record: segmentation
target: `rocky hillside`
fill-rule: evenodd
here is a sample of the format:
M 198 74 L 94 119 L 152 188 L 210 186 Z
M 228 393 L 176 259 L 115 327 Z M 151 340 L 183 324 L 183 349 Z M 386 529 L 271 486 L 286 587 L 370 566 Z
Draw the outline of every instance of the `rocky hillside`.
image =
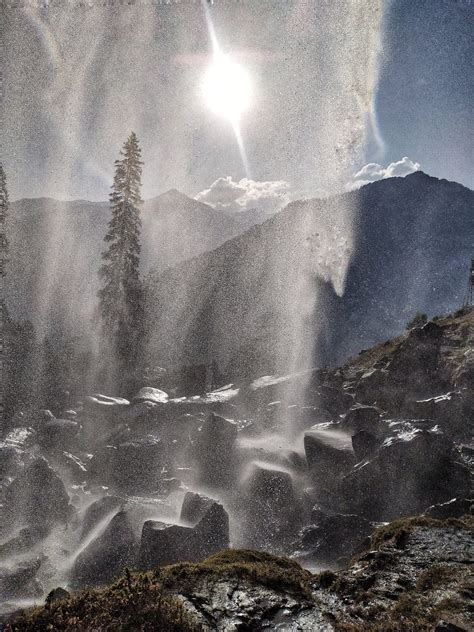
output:
M 209 364 L 215 359 L 227 378 L 248 377 L 260 373 L 289 372 L 297 367 L 336 365 L 360 349 L 396 335 L 417 311 L 431 315 L 454 309 L 462 304 L 474 237 L 474 192 L 458 184 L 417 172 L 404 178 L 392 178 L 373 183 L 355 191 L 328 199 L 293 202 L 270 220 L 227 242 L 219 248 L 152 278 L 149 285 L 150 362 L 161 365 Z
M 160 568 L 148 573 L 127 573 L 109 588 L 70 596 L 60 589 L 50 592 L 45 606 L 19 616 L 4 627 L 5 631 L 50 629 L 59 630 L 153 630 L 191 632 L 283 629 L 305 632 L 367 631 L 468 632 L 474 624 L 472 605 L 473 590 L 470 563 L 474 549 L 473 518 L 467 516 L 462 519 L 440 520 L 421 518 L 395 522 L 374 532 L 368 549 L 357 557 L 346 570 L 313 575 L 288 558 L 280 558 L 255 551 L 230 551 L 218 554 L 199 564 L 184 563 Z
M 36 199 L 23 199 L 12 203 L 8 228 L 11 252 L 6 288 L 7 304 L 14 317 L 31 319 L 34 323 L 45 322 L 54 330 L 69 320 L 77 322 L 85 321 L 85 326 L 96 303 L 97 277 L 104 237 L 110 217 L 109 205 L 105 202 L 73 201 L 62 201 L 46 198 Z M 144 203 L 142 215 L 142 269 L 145 274 L 150 268 L 161 270 L 217 247 L 225 241 L 243 232 L 255 223 L 263 221 L 263 217 L 252 211 L 230 215 L 199 202 L 173 189 Z
M 472 438 L 474 309 L 469 309 L 417 326 L 399 337 L 366 351 L 336 370 L 318 369 L 227 384 L 204 395 L 177 397 L 152 382 L 140 389 L 132 401 L 95 394 L 72 403 L 56 418 L 48 411 L 33 411 L 15 416 L 13 428 L 0 444 L 0 496 L 2 518 L 0 525 L 0 613 L 40 600 L 56 586 L 71 590 L 110 584 L 127 568 L 146 571 L 181 562 L 197 563 L 229 547 L 259 550 L 290 557 L 308 569 L 341 569 L 367 546 L 367 538 L 378 524 L 420 514 L 437 519 L 461 516 L 471 511 L 473 448 Z M 396 561 L 397 550 L 387 557 L 367 557 L 373 571 L 359 574 L 368 600 L 378 577 L 377 565 L 386 559 Z M 241 611 L 246 600 L 237 587 L 235 594 L 226 592 L 229 608 Z M 464 559 L 458 550 L 435 564 Z M 205 608 L 200 587 L 193 605 Z M 458 547 L 466 536 L 464 527 L 452 546 Z M 347 585 L 355 570 L 334 586 Z M 298 611 L 298 603 L 288 601 L 290 613 Z M 288 616 L 275 607 L 271 616 Z M 429 540 L 419 550 L 430 550 Z

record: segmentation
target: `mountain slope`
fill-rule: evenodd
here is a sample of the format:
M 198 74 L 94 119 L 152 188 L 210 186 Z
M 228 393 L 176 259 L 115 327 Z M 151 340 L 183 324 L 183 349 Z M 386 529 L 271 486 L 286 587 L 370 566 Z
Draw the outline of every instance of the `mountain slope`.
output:
M 387 179 L 330 199 L 293 202 L 270 220 L 225 243 L 216 250 L 179 265 L 161 275 L 153 274 L 149 280 L 150 360 L 162 364 L 209 363 L 214 359 L 229 378 L 266 373 L 284 373 L 303 366 L 334 364 L 359 350 L 400 332 L 409 318 L 418 311 L 433 313 L 452 310 L 461 304 L 467 279 L 467 267 L 474 243 L 474 192 L 458 184 L 430 177 L 419 171 L 405 178 Z
M 13 316 L 32 319 L 37 325 L 49 321 L 54 329 L 73 315 L 76 324 L 86 324 L 96 304 L 97 276 L 104 237 L 110 217 L 109 205 L 105 202 L 92 202 L 81 200 L 65 202 L 42 197 L 41 199 L 23 199 L 12 203 L 8 228 L 12 255 L 6 282 L 7 304 Z M 142 214 L 142 268 L 145 273 L 152 267 L 161 270 L 216 247 L 225 241 L 246 230 L 252 222 L 263 221 L 258 215 L 247 214 L 227 215 L 174 190 L 169 191 L 144 203 Z

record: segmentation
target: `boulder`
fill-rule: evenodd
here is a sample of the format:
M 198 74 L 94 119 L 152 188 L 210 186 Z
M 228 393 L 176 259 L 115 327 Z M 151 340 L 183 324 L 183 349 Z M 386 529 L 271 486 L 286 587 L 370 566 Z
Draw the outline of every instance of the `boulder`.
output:
M 236 459 L 235 447 L 237 436 L 237 426 L 234 422 L 230 421 L 211 412 L 204 421 L 196 438 L 194 449 L 195 459 L 200 483 L 211 488 L 225 488 L 230 486 L 235 479 Z
M 186 499 L 182 513 L 192 523 L 196 517 L 202 516 L 195 525 L 189 526 L 178 525 L 152 520 L 146 521 L 143 526 L 139 557 L 139 567 L 145 569 L 185 561 L 200 561 L 211 555 L 229 547 L 229 521 L 228 514 L 220 503 L 206 497 L 198 497 L 194 494 Z
M 342 388 L 338 388 L 330 385 L 322 385 L 317 393 L 317 399 L 322 407 L 335 417 L 344 413 L 353 405 L 354 401 L 353 396 L 344 391 Z
M 405 412 L 414 418 L 424 419 L 428 419 L 432 420 L 433 424 L 438 424 L 444 432 L 453 435 L 467 431 L 470 435 L 470 417 L 472 409 L 472 400 L 466 408 L 467 397 L 460 391 L 451 391 L 446 393 L 425 399 L 413 400 L 406 403 L 405 408 Z
M 444 502 L 452 498 L 454 494 L 461 496 L 467 496 L 469 492 L 469 470 L 456 460 L 456 453 L 451 442 L 442 434 L 431 430 L 414 429 L 410 432 L 404 432 L 386 439 L 372 459 L 361 462 L 348 474 L 343 478 L 340 487 L 340 493 L 348 509 L 374 520 L 389 520 L 402 516 L 419 514 L 430 505 Z
M 48 608 L 52 604 L 58 601 L 66 599 L 70 596 L 70 593 L 62 587 L 57 587 L 49 592 L 45 600 L 45 604 Z
M 135 403 L 127 410 L 125 418 L 127 422 L 131 423 L 144 420 L 155 419 L 157 412 L 161 410 L 161 408 L 156 402 L 146 400 Z
M 83 403 L 84 411 L 87 413 L 91 413 L 97 415 L 108 415 L 106 416 L 114 415 L 128 408 L 130 402 L 123 398 L 111 397 L 100 394 L 96 394 L 94 395 L 85 397 Z
M 344 427 L 348 429 L 353 433 L 356 433 L 363 430 L 369 432 L 374 435 L 379 436 L 382 429 L 380 421 L 382 412 L 378 407 L 358 404 L 350 409 L 346 415 L 344 421 Z
M 113 485 L 114 481 L 113 479 L 115 456 L 117 449 L 117 447 L 113 445 L 106 445 L 100 447 L 94 452 L 92 457 L 89 462 L 88 470 L 90 479 L 95 485 L 108 486 Z
M 81 426 L 75 421 L 68 419 L 55 419 L 57 418 L 46 421 L 42 424 L 38 431 L 38 440 L 41 446 L 48 448 L 57 448 L 72 449 L 77 441 L 77 436 Z
M 23 561 L 15 566 L 0 567 L 0 594 L 3 599 L 23 599 L 40 597 L 43 592 L 43 588 L 36 576 L 41 564 L 41 558 L 36 558 L 32 560 Z
M 291 471 L 305 476 L 307 469 L 307 464 L 304 452 L 293 449 L 285 436 L 274 434 L 270 436 L 266 434 L 262 436 L 247 436 L 243 432 L 239 434 L 236 447 L 236 454 L 240 469 L 244 468 L 246 464 L 252 461 L 259 461 L 274 465 L 278 468 Z
M 298 530 L 302 525 L 302 503 L 295 490 L 291 473 L 287 470 L 281 469 L 263 462 L 255 461 L 250 465 L 249 470 L 240 488 L 239 503 L 239 513 L 242 517 L 241 520 L 244 525 L 243 533 L 244 541 L 242 546 L 261 547 L 280 544 L 286 539 L 294 537 Z
M 72 409 L 67 409 L 63 414 L 63 418 L 68 419 L 75 420 L 77 416 L 77 412 L 76 411 Z
M 75 559 L 72 569 L 71 582 L 76 589 L 87 586 L 95 586 L 110 583 L 120 575 L 124 568 L 135 564 L 136 546 L 136 541 L 129 517 L 125 511 L 120 511 L 110 520 L 101 533 L 86 546 Z
M 301 531 L 296 545 L 297 549 L 296 555 L 302 558 L 315 560 L 326 563 L 331 564 L 337 561 L 348 560 L 356 553 L 362 549 L 373 529 L 373 525 L 363 517 L 353 514 L 327 513 L 316 507 L 312 513 L 313 525 L 306 527 Z
M 464 515 L 468 515 L 473 513 L 473 500 L 468 498 L 454 498 L 446 502 L 430 506 L 424 513 L 427 516 L 437 519 L 444 520 L 450 518 L 458 518 Z
M 110 442 L 109 438 L 111 433 L 117 432 L 126 415 L 130 409 L 130 403 L 127 399 L 110 397 L 98 394 L 91 396 L 84 397 L 83 410 L 78 417 L 81 421 L 83 438 L 86 445 L 89 446 L 88 450 L 92 450 L 96 448 L 98 442 L 101 443 Z
M 116 496 L 103 496 L 103 497 L 91 503 L 85 510 L 82 519 L 82 523 L 81 538 L 84 539 L 92 529 L 96 527 L 106 516 L 114 511 L 116 512 L 124 503 L 122 499 Z
M 113 483 L 117 488 L 131 494 L 140 493 L 148 493 L 156 491 L 160 486 L 160 475 L 166 463 L 166 450 L 162 441 L 151 436 L 141 440 L 124 442 L 118 445 L 112 456 Z
M 21 469 L 23 464 L 24 458 L 26 455 L 25 451 L 18 447 L 1 442 L 0 445 L 0 480 L 17 476 Z
M 66 524 L 73 514 L 73 509 L 69 502 L 69 497 L 62 481 L 56 473 L 43 458 L 38 458 L 15 479 L 6 490 L 3 511 L 2 521 L 5 527 L 10 528 L 20 526 L 32 526 L 40 528 L 49 528 L 57 524 Z
M 367 431 L 361 430 L 354 434 L 351 439 L 354 452 L 358 462 L 374 454 L 380 443 L 376 436 Z
M 2 560 L 26 553 L 48 535 L 48 530 L 43 527 L 30 526 L 21 528 L 8 540 L 0 545 L 0 560 Z
M 150 402 L 158 404 L 164 404 L 168 402 L 168 394 L 165 392 L 159 389 L 151 387 L 143 387 L 137 394 L 133 399 L 133 403 Z
M 147 520 L 143 525 L 138 563 L 139 568 L 146 570 L 183 561 L 195 561 L 199 559 L 199 544 L 197 540 L 194 528 L 177 525 L 154 520 Z
M 203 518 L 206 513 L 216 501 L 211 498 L 195 492 L 187 492 L 184 497 L 181 509 L 180 520 L 183 522 L 192 524 L 193 526 Z
M 309 470 L 313 480 L 323 486 L 332 486 L 336 484 L 338 479 L 345 473 L 347 473 L 356 462 L 356 458 L 353 450 L 350 436 L 346 433 L 332 426 L 323 425 L 325 426 L 315 426 L 304 434 L 304 447 Z

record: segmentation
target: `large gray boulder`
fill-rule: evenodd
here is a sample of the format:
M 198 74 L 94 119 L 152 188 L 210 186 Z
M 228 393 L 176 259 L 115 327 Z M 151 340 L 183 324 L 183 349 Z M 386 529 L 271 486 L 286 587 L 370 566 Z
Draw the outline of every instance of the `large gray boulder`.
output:
M 73 449 L 77 441 L 77 436 L 81 426 L 75 421 L 68 419 L 59 419 L 55 418 L 47 421 L 40 426 L 38 430 L 38 440 L 41 446 L 48 448 L 60 448 L 68 450 Z
M 238 429 L 236 424 L 211 412 L 204 421 L 196 437 L 194 448 L 195 459 L 200 483 L 211 488 L 226 488 L 232 485 L 236 474 L 236 454 L 235 447 Z
M 356 458 L 358 462 L 374 454 L 380 443 L 376 436 L 369 432 L 361 430 L 354 434 L 351 438 L 352 445 Z
M 294 536 L 302 525 L 303 514 L 302 503 L 296 493 L 291 472 L 263 462 L 256 461 L 250 465 L 248 473 L 239 489 L 238 508 L 240 519 L 244 527 L 243 533 L 244 541 L 241 545 L 258 548 L 281 544 L 285 540 Z
M 180 522 L 188 523 L 194 526 L 196 524 L 202 519 L 216 501 L 210 497 L 194 492 L 187 492 L 184 497 L 181 509 L 180 518 Z
M 309 470 L 314 482 L 325 487 L 332 487 L 344 473 L 347 473 L 356 462 L 356 457 L 353 449 L 350 435 L 333 426 L 315 426 L 304 434 L 304 447 Z
M 367 431 L 374 435 L 379 435 L 382 430 L 382 424 L 380 423 L 382 410 L 374 406 L 356 404 L 350 408 L 344 419 L 344 428 L 354 433 L 361 431 Z
M 104 496 L 91 503 L 84 511 L 82 518 L 81 538 L 84 539 L 89 533 L 93 529 L 110 514 L 123 506 L 124 502 L 122 499 L 116 496 Z
M 17 477 L 8 487 L 5 492 L 2 521 L 3 531 L 21 526 L 32 526 L 42 528 L 49 528 L 59 524 L 67 524 L 73 513 L 73 509 L 69 502 L 69 497 L 62 481 L 54 470 L 50 467 L 45 459 L 39 457 Z
M 468 497 L 470 482 L 469 469 L 459 462 L 452 444 L 445 435 L 431 430 L 414 429 L 386 439 L 371 459 L 363 461 L 344 477 L 340 486 L 340 493 L 348 509 L 374 520 L 388 520 L 407 515 L 415 515 L 424 511 L 427 506 L 444 502 L 455 496 Z
M 133 399 L 134 404 L 142 402 L 151 402 L 157 404 L 166 404 L 168 401 L 168 394 L 165 392 L 159 389 L 151 387 L 143 387 L 137 394 Z
M 425 515 L 436 519 L 444 520 L 450 518 L 458 518 L 463 516 L 473 514 L 474 500 L 471 498 L 452 498 L 451 500 L 431 506 L 424 512 Z
M 76 558 L 73 565 L 71 575 L 71 582 L 76 589 L 87 586 L 95 586 L 109 583 L 118 577 L 126 566 L 134 566 L 136 557 L 136 540 L 129 516 L 125 511 L 119 511 L 110 521 L 105 528 Z
M 229 517 L 223 506 L 212 499 L 194 494 L 188 497 L 183 506 L 182 516 L 191 526 L 178 525 L 152 520 L 146 521 L 143 526 L 139 557 L 139 567 L 145 569 L 185 561 L 200 561 L 211 555 L 229 547 Z

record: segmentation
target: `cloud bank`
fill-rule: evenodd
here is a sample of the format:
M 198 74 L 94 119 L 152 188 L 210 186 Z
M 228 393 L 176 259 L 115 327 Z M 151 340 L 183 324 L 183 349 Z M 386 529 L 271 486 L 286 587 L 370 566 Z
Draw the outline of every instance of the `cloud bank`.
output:
M 235 182 L 231 176 L 218 178 L 209 188 L 202 191 L 195 196 L 196 199 L 211 206 L 216 209 L 228 212 L 238 212 L 252 209 L 256 209 L 271 213 L 280 209 L 290 201 L 290 184 L 285 181 L 257 181 L 245 178 Z
M 403 177 L 420 169 L 421 167 L 420 163 L 415 162 L 406 156 L 400 160 L 390 163 L 386 168 L 377 163 L 368 163 L 353 175 L 354 181 L 348 185 L 348 189 L 353 189 L 358 188 L 366 184 L 391 177 Z

